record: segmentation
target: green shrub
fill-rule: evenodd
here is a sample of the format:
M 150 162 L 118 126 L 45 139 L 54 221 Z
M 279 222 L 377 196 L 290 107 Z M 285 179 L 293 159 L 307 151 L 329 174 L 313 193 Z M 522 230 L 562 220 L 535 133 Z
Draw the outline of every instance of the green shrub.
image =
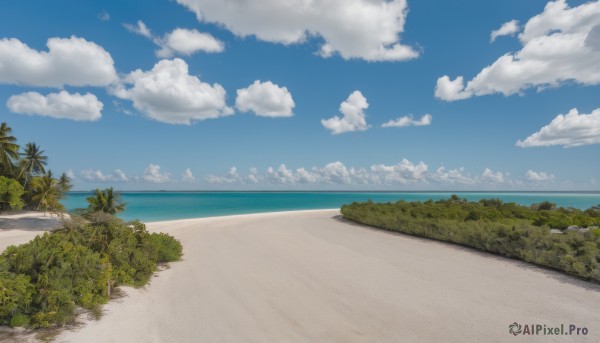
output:
M 454 196 L 447 200 L 421 202 L 371 203 L 356 203 L 342 206 L 341 211 L 344 218 L 385 229 L 459 244 L 555 269 L 600 283 L 600 229 L 591 229 L 589 233 L 569 232 L 562 234 L 550 234 L 550 228 L 563 229 L 571 225 L 584 226 L 599 226 L 600 218 L 590 214 L 596 211 L 558 208 L 553 203 L 545 202 L 528 208 L 511 203 L 505 204 L 497 200 L 482 200 L 478 202 L 467 202 Z
M 157 262 L 174 261 L 180 259 L 182 249 L 180 243 L 168 234 L 149 234 L 141 222 L 126 223 L 114 217 L 94 216 L 91 223 L 77 219 L 66 223 L 62 228 L 35 238 L 26 244 L 8 247 L 0 257 L 0 325 L 23 326 L 38 328 L 67 323 L 74 318 L 76 308 L 97 309 L 99 305 L 109 300 L 112 287 L 124 284 L 139 286 L 145 284 L 155 270 Z

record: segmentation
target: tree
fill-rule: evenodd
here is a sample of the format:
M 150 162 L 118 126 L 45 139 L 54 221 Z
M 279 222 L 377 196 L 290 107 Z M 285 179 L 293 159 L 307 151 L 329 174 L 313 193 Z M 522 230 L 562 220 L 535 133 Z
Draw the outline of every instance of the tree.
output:
M 4 122 L 0 124 L 0 170 L 3 174 L 7 174 L 11 172 L 13 168 L 13 160 L 18 160 L 19 156 L 19 145 L 15 143 L 17 139 L 11 135 L 12 129 L 8 125 Z
M 20 199 L 24 192 L 23 187 L 16 180 L 2 176 L 0 176 L 0 212 L 9 209 L 19 209 L 23 207 L 23 201 Z
M 96 189 L 94 195 L 87 198 L 89 205 L 88 209 L 90 213 L 98 212 L 102 212 L 114 215 L 117 213 L 124 211 L 126 203 L 122 203 L 120 198 L 120 194 L 114 192 L 112 187 L 104 190 Z
M 27 143 L 25 147 L 25 151 L 21 154 L 22 158 L 20 161 L 20 167 L 21 169 L 19 177 L 24 177 L 25 179 L 24 185 L 27 187 L 27 185 L 33 176 L 37 174 L 45 174 L 45 166 L 47 163 L 47 156 L 43 155 L 45 150 L 41 150 L 39 146 L 35 143 Z
M 63 195 L 59 188 L 58 181 L 57 179 L 53 177 L 52 171 L 48 171 L 45 175 L 34 177 L 31 182 L 31 199 L 35 210 L 54 211 L 63 211 L 64 209 L 63 205 L 59 202 Z
M 73 185 L 72 184 L 71 179 L 66 173 L 62 173 L 59 179 L 58 178 L 58 183 L 57 185 L 59 189 L 62 193 L 66 193 L 67 192 L 71 189 Z

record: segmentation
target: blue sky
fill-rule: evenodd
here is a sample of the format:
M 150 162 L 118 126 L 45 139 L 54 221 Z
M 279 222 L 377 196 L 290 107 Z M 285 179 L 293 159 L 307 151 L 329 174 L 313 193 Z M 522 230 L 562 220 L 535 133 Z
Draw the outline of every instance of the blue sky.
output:
M 600 1 L 526 1 L 478 2 L 343 0 L 282 2 L 274 0 L 240 1 L 193 0 L 163 1 L 9 1 L 5 1 L 0 12 L 0 121 L 7 121 L 22 144 L 34 140 L 49 154 L 49 169 L 73 175 L 77 191 L 110 186 L 123 190 L 316 189 L 353 190 L 600 190 Z

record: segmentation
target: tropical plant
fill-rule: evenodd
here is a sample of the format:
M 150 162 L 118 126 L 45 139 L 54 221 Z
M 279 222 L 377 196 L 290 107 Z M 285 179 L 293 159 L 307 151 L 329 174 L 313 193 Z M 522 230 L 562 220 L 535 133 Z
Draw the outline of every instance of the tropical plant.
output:
M 102 212 L 114 215 L 125 210 L 126 203 L 121 202 L 121 198 L 119 193 L 113 191 L 113 187 L 102 190 L 96 189 L 93 196 L 91 196 L 86 199 L 89 205 L 88 212 L 92 213 L 97 212 Z
M 58 180 L 57 186 L 60 191 L 60 192 L 65 193 L 69 191 L 72 187 L 72 181 L 70 177 L 65 173 L 62 173 L 59 179 Z
M 32 177 L 38 174 L 45 174 L 45 166 L 47 163 L 47 156 L 44 155 L 44 150 L 41 150 L 39 146 L 35 143 L 27 143 L 24 152 L 21 154 L 22 158 L 19 163 L 20 165 L 20 171 L 19 178 L 25 178 L 24 184 L 26 189 L 28 184 Z
M 98 311 L 100 305 L 109 300 L 111 287 L 123 284 L 138 286 L 145 285 L 156 270 L 157 263 L 167 262 L 179 260 L 183 254 L 181 244 L 171 236 L 163 234 L 149 233 L 143 224 L 138 221 L 127 223 L 113 217 L 110 223 L 99 225 L 80 220 L 66 222 L 62 229 L 38 236 L 28 243 L 18 246 L 9 246 L 0 257 L 0 325 L 22 326 L 36 328 L 67 324 L 76 316 L 76 306 Z
M 19 145 L 15 143 L 17 139 L 11 135 L 12 129 L 8 125 L 4 122 L 0 124 L 0 173 L 7 175 L 12 171 L 13 167 L 13 160 L 18 160 L 19 156 Z
M 24 204 L 21 198 L 24 192 L 23 188 L 20 183 L 13 179 L 2 176 L 0 176 L 0 212 L 9 209 L 18 209 L 22 208 Z
M 52 171 L 48 171 L 45 175 L 34 177 L 31 182 L 31 201 L 35 210 L 52 211 L 63 211 L 64 207 L 59 201 L 63 196 L 63 192 L 60 191 L 58 180 L 53 177 Z

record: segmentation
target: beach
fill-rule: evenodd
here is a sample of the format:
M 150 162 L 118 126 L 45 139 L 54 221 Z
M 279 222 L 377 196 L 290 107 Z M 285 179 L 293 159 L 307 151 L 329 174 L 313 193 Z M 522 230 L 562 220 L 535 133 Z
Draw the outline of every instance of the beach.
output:
M 83 324 L 61 332 L 53 341 L 58 342 L 417 342 L 455 341 L 470 342 L 548 341 L 597 342 L 600 337 L 600 286 L 528 264 L 448 244 L 388 232 L 348 222 L 340 218 L 338 209 L 244 215 L 148 223 L 148 229 L 172 234 L 183 243 L 184 260 L 169 265 L 154 276 L 148 286 L 138 289 L 121 287 L 125 295 L 104 306 L 102 319 L 94 320 L 82 315 Z M 588 329 L 586 336 L 533 336 L 515 339 L 508 331 L 512 322 L 552 326 L 575 325 Z M 26 241 L 24 235 L 10 237 L 11 242 Z M 0 241 L 4 244 L 11 231 L 2 231 Z M 36 232 L 25 231 L 29 236 Z

